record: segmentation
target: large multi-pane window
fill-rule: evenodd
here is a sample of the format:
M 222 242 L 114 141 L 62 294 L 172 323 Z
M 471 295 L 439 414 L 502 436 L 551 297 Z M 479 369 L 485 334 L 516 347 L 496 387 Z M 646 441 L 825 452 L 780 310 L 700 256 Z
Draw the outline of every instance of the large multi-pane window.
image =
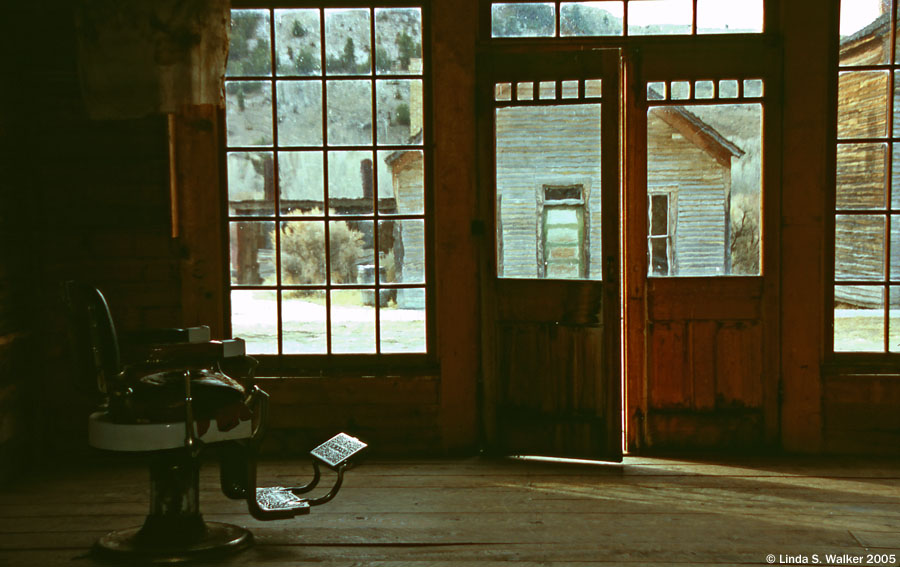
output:
M 349 8 L 308 7 L 232 9 L 231 42 L 226 78 L 226 146 L 230 256 L 231 334 L 246 339 L 249 353 L 267 355 L 339 355 L 425 353 L 428 297 L 426 222 L 428 152 L 424 127 L 427 62 L 423 56 L 423 7 L 393 5 Z
M 900 353 L 900 179 L 898 175 L 900 160 L 900 113 L 897 107 L 896 82 L 900 80 L 896 34 L 892 31 L 897 29 L 896 0 L 842 0 L 840 13 L 836 163 L 836 183 L 834 213 L 834 230 L 833 345 L 836 352 Z

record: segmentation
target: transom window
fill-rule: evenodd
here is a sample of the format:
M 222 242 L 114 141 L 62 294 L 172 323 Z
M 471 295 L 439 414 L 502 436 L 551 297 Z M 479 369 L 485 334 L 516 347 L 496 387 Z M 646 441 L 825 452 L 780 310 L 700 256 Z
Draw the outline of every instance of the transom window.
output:
M 835 203 L 834 208 L 834 229 L 833 346 L 835 352 L 860 352 L 877 353 L 900 352 L 900 175 L 900 140 L 898 136 L 900 121 L 896 83 L 900 66 L 896 45 L 897 1 L 843 0 L 841 4 L 839 49 Z
M 495 38 L 540 37 L 583 37 L 759 33 L 763 30 L 763 0 L 605 0 L 601 1 L 577 2 L 558 1 L 554 2 L 491 2 L 491 36 Z
M 429 152 L 426 146 L 425 116 L 427 63 L 423 51 L 423 7 L 403 5 L 355 8 L 233 9 L 230 53 L 226 76 L 226 138 L 232 334 L 246 339 L 249 353 L 265 355 L 422 354 L 427 352 L 428 281 L 427 210 Z

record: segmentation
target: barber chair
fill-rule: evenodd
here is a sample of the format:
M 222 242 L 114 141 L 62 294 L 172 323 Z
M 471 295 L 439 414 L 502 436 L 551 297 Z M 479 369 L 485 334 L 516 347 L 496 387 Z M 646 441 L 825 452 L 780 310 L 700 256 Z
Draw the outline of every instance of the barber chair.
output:
M 64 293 L 72 330 L 72 344 L 82 386 L 97 394 L 100 407 L 89 417 L 88 442 L 97 449 L 148 455 L 150 473 L 150 509 L 143 525 L 112 532 L 99 539 L 92 550 L 97 557 L 135 563 L 168 563 L 211 559 L 245 549 L 254 541 L 250 532 L 236 525 L 204 521 L 199 504 L 199 473 L 202 454 L 215 449 L 219 460 L 221 489 L 228 498 L 246 501 L 249 513 L 258 520 L 280 520 L 310 513 L 310 508 L 333 500 L 342 485 L 344 472 L 367 444 L 342 432 L 311 451 L 314 478 L 304 485 L 284 487 L 257 487 L 257 455 L 266 427 L 268 395 L 253 382 L 256 361 L 245 354 L 243 339 L 211 340 L 208 327 L 144 331 L 130 336 L 130 347 L 122 348 L 105 298 L 97 288 L 77 282 L 65 282 Z M 323 495 L 313 498 L 300 496 L 314 490 L 322 477 L 321 465 L 335 472 L 334 486 Z

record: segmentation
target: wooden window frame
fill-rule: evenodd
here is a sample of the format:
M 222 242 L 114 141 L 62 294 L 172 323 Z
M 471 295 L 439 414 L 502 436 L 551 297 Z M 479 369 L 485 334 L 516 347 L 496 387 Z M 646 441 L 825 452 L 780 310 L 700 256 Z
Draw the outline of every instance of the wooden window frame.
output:
M 892 206 L 893 192 L 900 189 L 892 187 L 894 152 L 900 150 L 900 131 L 894 126 L 900 115 L 896 106 L 897 81 L 900 77 L 900 57 L 896 51 L 900 35 L 897 31 L 900 2 L 893 0 L 889 20 L 889 56 L 886 62 L 860 65 L 840 65 L 840 36 L 839 29 L 841 0 L 833 2 L 833 26 L 831 30 L 831 105 L 833 112 L 829 119 L 830 152 L 828 164 L 829 190 L 825 220 L 826 249 L 825 278 L 825 366 L 827 372 L 840 372 L 844 367 L 869 372 L 895 371 L 900 357 L 900 350 L 891 351 L 890 312 L 892 288 L 900 292 L 900 274 L 891 276 L 891 223 L 900 221 L 900 207 Z M 883 351 L 835 351 L 835 319 L 836 287 L 855 285 L 882 289 L 883 295 L 882 315 Z M 886 71 L 887 75 L 885 135 L 879 136 L 841 137 L 838 132 L 840 108 L 839 91 L 839 78 L 843 72 Z M 880 143 L 885 145 L 885 187 L 884 206 L 879 208 L 838 208 L 838 191 L 837 162 L 838 150 L 842 145 Z M 883 276 L 877 280 L 837 279 L 837 217 L 842 215 L 856 216 L 863 215 L 884 217 Z
M 276 327 L 278 354 L 253 354 L 260 364 L 257 374 L 268 376 L 313 376 L 355 374 L 364 370 L 365 374 L 390 376 L 408 374 L 433 373 L 437 371 L 434 273 L 433 148 L 431 54 L 431 11 L 429 2 L 388 0 L 371 2 L 352 0 L 335 4 L 323 1 L 315 2 L 304 0 L 234 0 L 231 10 L 250 9 L 269 10 L 270 36 L 274 38 L 274 11 L 280 9 L 316 8 L 321 10 L 320 25 L 324 34 L 324 10 L 330 8 L 367 8 L 371 15 L 369 29 L 371 45 L 375 45 L 375 10 L 379 8 L 415 8 L 422 11 L 422 39 L 421 44 L 423 67 L 421 75 L 378 74 L 373 56 L 368 74 L 330 76 L 325 72 L 324 51 L 320 74 L 310 78 L 324 82 L 334 78 L 367 80 L 371 82 L 374 103 L 376 80 L 417 79 L 422 80 L 422 108 L 423 138 L 420 143 L 402 148 L 423 153 L 424 211 L 420 214 L 383 214 L 375 202 L 371 215 L 329 215 L 326 209 L 321 218 L 299 217 L 305 220 L 323 220 L 327 224 L 333 221 L 358 221 L 372 223 L 376 266 L 378 262 L 378 226 L 381 221 L 421 220 L 424 224 L 424 280 L 422 284 L 382 283 L 377 276 L 372 284 L 342 285 L 330 282 L 308 287 L 323 290 L 327 298 L 333 290 L 373 290 L 377 298 L 384 289 L 422 289 L 425 294 L 424 352 L 400 353 L 381 351 L 379 305 L 375 302 L 374 353 L 353 353 L 331 352 L 331 326 L 326 322 L 327 354 L 295 354 L 283 352 L 281 333 L 282 325 L 281 292 L 292 287 L 283 285 L 279 278 L 275 285 L 236 285 L 229 274 L 231 268 L 230 253 L 231 240 L 226 231 L 223 247 L 225 292 L 223 296 L 226 335 L 231 336 L 231 294 L 233 290 L 254 289 L 275 291 L 278 303 Z M 228 195 L 225 157 L 230 149 L 226 141 L 225 113 L 220 111 L 219 155 L 223 157 L 220 172 L 222 210 L 225 226 L 245 220 L 273 223 L 278 226 L 285 221 L 298 219 L 281 213 L 275 192 L 274 215 L 263 218 L 228 215 Z M 280 76 L 273 71 L 275 58 L 276 42 L 270 40 L 270 74 L 260 77 L 226 77 L 226 80 L 262 80 L 271 82 L 273 95 L 272 105 L 273 125 L 277 132 L 277 103 L 274 95 Z M 373 135 L 373 140 L 366 146 L 376 160 L 380 152 L 397 150 L 396 144 L 380 145 Z M 360 149 L 355 146 L 329 146 L 323 142 L 315 151 L 327 152 Z M 279 150 L 277 136 L 273 136 L 273 144 L 255 149 L 276 155 Z M 323 128 L 327 128 L 327 105 L 323 97 Z M 281 264 L 276 252 L 275 271 L 280 274 Z M 326 317 L 330 320 L 330 310 L 326 310 Z M 372 182 L 377 185 L 377 172 Z M 327 172 L 325 194 L 327 199 Z

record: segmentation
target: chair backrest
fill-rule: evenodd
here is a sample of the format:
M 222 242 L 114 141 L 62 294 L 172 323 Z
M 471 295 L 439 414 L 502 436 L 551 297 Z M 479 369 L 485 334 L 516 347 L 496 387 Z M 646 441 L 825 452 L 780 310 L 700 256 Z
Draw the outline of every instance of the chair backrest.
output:
M 69 316 L 71 343 L 76 363 L 79 383 L 88 388 L 97 390 L 102 394 L 111 394 L 111 385 L 120 370 L 120 355 L 116 329 L 106 299 L 96 287 L 78 281 L 66 281 L 63 287 L 63 293 Z

